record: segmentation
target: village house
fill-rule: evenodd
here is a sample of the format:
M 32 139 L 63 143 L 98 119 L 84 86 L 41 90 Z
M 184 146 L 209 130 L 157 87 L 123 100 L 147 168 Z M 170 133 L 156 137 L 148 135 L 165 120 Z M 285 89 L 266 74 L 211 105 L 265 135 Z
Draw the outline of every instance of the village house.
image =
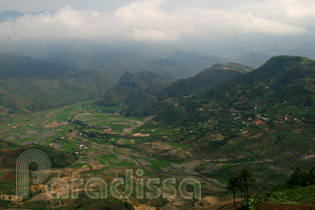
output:
M 266 122 L 258 119 L 254 121 L 253 124 L 253 125 L 258 126 L 262 125 L 266 125 Z
M 23 198 L 21 196 L 11 195 L 0 195 L 0 200 L 9 201 L 11 201 L 13 203 L 17 203 L 22 202 Z

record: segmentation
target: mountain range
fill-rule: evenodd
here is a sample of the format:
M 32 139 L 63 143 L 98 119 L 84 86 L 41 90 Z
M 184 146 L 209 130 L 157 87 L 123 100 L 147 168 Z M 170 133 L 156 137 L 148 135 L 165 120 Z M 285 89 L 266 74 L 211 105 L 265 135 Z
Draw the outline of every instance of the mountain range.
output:
M 41 61 L 28 57 L 9 54 L 0 54 L 0 105 L 12 108 L 21 108 L 31 110 L 40 110 L 59 107 L 79 101 L 89 99 L 96 98 L 102 96 L 109 87 L 114 84 L 114 80 L 103 72 L 99 71 L 83 71 L 63 65 L 49 62 Z
M 118 81 L 109 76 L 105 70 L 82 70 L 68 65 L 34 59 L 30 57 L 8 54 L 0 54 L 0 101 L 1 115 L 6 116 L 1 125 L 4 142 L 0 141 L 1 145 L 15 151 L 12 141 L 28 144 L 45 134 L 40 133 L 36 137 L 34 129 L 46 129 L 47 133 L 60 132 L 57 136 L 48 136 L 46 141 L 41 139 L 37 141 L 50 147 L 39 147 L 52 155 L 55 151 L 50 148 L 55 145 L 79 157 L 80 145 L 86 144 L 87 148 L 96 145 L 93 150 L 85 149 L 92 159 L 82 156 L 78 160 L 96 161 L 98 157 L 105 157 L 102 163 L 107 164 L 114 155 L 106 152 L 113 152 L 120 155 L 130 152 L 126 157 L 132 157 L 137 153 L 136 160 L 141 157 L 145 157 L 144 162 L 148 161 L 153 173 L 162 171 L 163 175 L 179 176 L 183 173 L 211 181 L 210 188 L 214 186 L 224 188 L 232 174 L 236 174 L 248 167 L 255 174 L 257 185 L 265 189 L 283 182 L 296 167 L 308 169 L 314 166 L 315 73 L 315 61 L 305 57 L 291 56 L 274 56 L 256 70 L 238 63 L 215 64 L 185 79 L 170 80 L 170 75 L 158 68 L 142 71 L 138 69 L 130 72 L 124 70 Z M 57 166 L 64 167 L 74 160 L 70 154 L 56 153 Z M 11 167 L 16 156 L 9 158 L 8 150 L 3 150 L 2 166 Z M 158 65 L 177 66 L 187 58 L 179 53 L 176 62 L 162 60 Z M 36 126 L 25 119 L 31 119 L 38 123 L 39 111 L 43 111 L 43 121 Z M 68 168 L 81 168 L 82 164 L 75 164 Z M 129 163 L 118 165 L 128 167 L 137 166 Z M 176 68 L 168 68 L 168 72 L 177 72 Z M 98 99 L 77 103 L 87 99 Z M 100 151 L 102 143 L 106 149 Z M 23 117 L 25 121 L 17 124 Z M 1 189 L 7 193 L 6 186 Z M 15 134 L 21 131 L 21 137 Z M 109 144 L 114 149 L 108 150 Z M 10 122 L 11 117 L 17 121 Z M 48 110 L 57 107 L 61 109 Z M 87 168 L 88 173 L 93 169 Z M 25 137 L 26 133 L 32 136 Z M 92 140 L 91 144 L 85 143 Z M 73 106 L 65 106 L 75 103 Z
M 179 50 L 160 49 L 150 48 L 151 47 L 144 48 L 137 46 L 132 46 L 126 49 L 121 49 L 114 46 L 106 46 L 101 48 L 98 46 L 85 46 L 81 44 L 69 46 L 59 50 L 55 53 L 43 59 L 52 62 L 59 63 L 81 69 L 95 69 L 104 71 L 115 78 L 119 78 L 124 75 L 125 72 L 135 73 L 143 71 L 149 71 L 157 73 L 170 79 L 175 80 L 183 78 L 187 78 L 214 64 L 225 62 L 225 59 L 219 57 L 206 55 Z

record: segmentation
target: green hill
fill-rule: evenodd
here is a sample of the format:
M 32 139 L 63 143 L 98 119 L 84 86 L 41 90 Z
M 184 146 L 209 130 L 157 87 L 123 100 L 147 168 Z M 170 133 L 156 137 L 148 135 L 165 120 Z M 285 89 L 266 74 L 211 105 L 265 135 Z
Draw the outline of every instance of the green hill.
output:
M 227 64 L 218 64 L 204 70 L 199 73 L 193 77 L 187 79 L 183 79 L 179 80 L 163 90 L 158 94 L 159 99 L 164 99 L 172 97 L 178 97 L 185 96 L 202 93 L 211 88 L 215 87 L 215 86 L 231 79 L 242 74 L 243 73 L 251 71 L 251 68 L 240 64 L 232 63 Z
M 196 167 L 196 171 L 225 183 L 228 178 L 227 174 L 236 173 L 245 166 L 254 171 L 257 176 L 257 183 L 265 187 L 280 182 L 297 166 L 307 169 L 315 164 L 313 155 L 315 151 L 314 145 L 315 135 L 314 131 L 315 99 L 315 61 L 302 57 L 278 56 L 269 60 L 260 68 L 238 76 L 214 87 L 207 91 L 188 97 L 168 98 L 162 101 L 150 100 L 143 100 L 135 105 L 131 104 L 127 109 L 126 113 L 132 115 L 155 115 L 154 121 L 160 121 L 160 124 L 148 123 L 145 128 L 157 129 L 157 126 L 166 127 L 175 132 L 168 135 L 170 142 L 190 146 L 186 149 L 194 158 L 205 161 Z M 161 91 L 168 90 L 172 85 Z
M 41 61 L 34 59 L 30 57 L 22 56 L 11 54 L 0 54 L 0 62 L 1 66 L 0 71 L 0 75 L 2 78 L 7 77 L 21 78 L 28 77 L 32 77 L 43 78 L 47 79 L 56 78 L 64 76 L 69 73 L 77 70 L 74 69 L 67 66 L 48 62 Z
M 113 106 L 118 105 L 122 102 L 124 102 L 129 99 L 132 99 L 133 97 L 137 97 L 144 94 L 145 91 L 152 86 L 157 84 L 162 81 L 166 79 L 158 74 L 147 71 L 142 71 L 144 72 L 137 73 L 131 74 L 133 73 L 126 72 L 119 80 L 118 84 L 110 88 L 105 94 L 103 98 L 103 99 L 98 102 L 99 103 L 106 106 Z
M 156 115 L 158 119 L 168 124 L 172 124 L 181 119 L 180 114 L 185 113 L 178 108 L 173 106 L 176 102 L 177 99 L 172 99 L 178 97 L 187 96 L 193 94 L 201 94 L 206 90 L 208 90 L 216 85 L 247 72 L 252 70 L 248 67 L 240 64 L 230 63 L 228 64 L 218 64 L 206 69 L 195 76 L 187 79 L 179 80 L 173 83 L 166 81 L 153 85 L 141 94 L 133 94 L 133 97 L 121 97 L 122 100 L 127 108 L 124 113 L 129 116 L 141 116 Z M 121 95 L 128 93 L 131 87 L 119 88 Z
M 236 135 L 246 125 L 256 119 L 263 119 L 268 118 L 277 121 L 276 118 L 286 119 L 289 115 L 292 121 L 294 118 L 312 121 L 314 109 L 315 91 L 314 83 L 315 79 L 315 61 L 306 58 L 300 57 L 277 56 L 271 59 L 258 69 L 235 78 L 215 87 L 201 95 L 183 100 L 179 104 L 186 110 L 187 120 L 181 124 L 188 126 L 194 126 L 194 124 L 215 119 L 217 125 L 210 130 L 217 129 L 226 134 L 226 138 Z
M 46 62 L 36 60 L 29 57 L 7 54 L 0 54 L 0 105 L 12 108 L 35 110 L 42 110 L 67 105 L 78 101 L 100 97 L 113 83 L 112 79 L 104 73 L 99 71 L 82 71 L 68 67 L 63 65 Z
M 210 90 L 199 96 L 184 99 L 176 104 L 185 111 L 185 116 L 175 125 L 182 128 L 183 139 L 177 139 L 183 144 L 191 145 L 190 151 L 201 158 L 205 157 L 219 163 L 223 160 L 226 167 L 212 168 L 217 164 L 206 163 L 197 167 L 198 171 L 224 180 L 227 174 L 237 172 L 243 164 L 256 172 L 259 184 L 265 178 L 263 185 L 276 183 L 297 166 L 308 168 L 315 163 L 311 155 L 315 152 L 314 143 L 315 135 L 314 131 L 315 97 L 315 61 L 302 57 L 277 56 L 271 59 L 258 69 L 235 78 Z
M 315 62 L 310 59 L 302 57 L 278 56 L 279 57 L 274 57 L 264 64 L 263 66 L 252 72 L 237 78 L 213 89 L 205 94 L 209 98 L 214 101 L 219 102 L 226 107 L 233 107 L 237 109 L 243 109 L 253 108 L 256 106 L 270 108 L 278 103 L 287 102 L 287 104 L 294 104 L 300 106 L 310 106 L 314 105 L 314 78 Z

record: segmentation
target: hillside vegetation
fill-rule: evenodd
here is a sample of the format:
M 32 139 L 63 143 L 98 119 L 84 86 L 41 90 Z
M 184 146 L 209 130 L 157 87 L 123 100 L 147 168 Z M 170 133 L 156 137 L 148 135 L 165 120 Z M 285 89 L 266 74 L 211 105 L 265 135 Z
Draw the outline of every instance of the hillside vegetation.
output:
M 121 91 L 117 94 L 118 91 L 114 92 L 109 90 L 104 99 L 108 94 L 111 98 L 126 94 L 133 97 L 120 97 L 119 101 L 123 103 L 126 109 L 123 111 L 126 116 L 148 116 L 155 115 L 157 120 L 169 125 L 184 119 L 184 113 L 182 109 L 173 105 L 176 105 L 177 98 L 186 97 L 192 94 L 200 94 L 214 86 L 242 74 L 241 72 L 245 72 L 250 71 L 250 68 L 239 64 L 229 63 L 230 64 L 215 65 L 210 68 L 204 70 L 193 77 L 187 79 L 179 80 L 173 83 L 169 81 L 163 81 L 150 86 L 144 91 L 131 90 L 131 88 L 127 86 L 118 89 Z M 133 77 L 128 76 L 128 80 Z M 107 105 L 115 105 L 113 104 L 104 104 Z M 127 78 L 125 76 L 120 79 Z M 108 99 L 107 99 L 107 101 L 113 101 Z
M 0 54 L 0 105 L 11 108 L 34 110 L 40 110 L 58 107 L 74 103 L 78 101 L 100 97 L 114 82 L 109 76 L 102 72 L 98 71 L 82 71 L 62 65 L 46 62 L 36 60 L 29 57 L 7 54 Z
M 187 96 L 204 92 L 209 89 L 215 87 L 215 86 L 231 79 L 244 73 L 251 71 L 251 68 L 240 64 L 232 63 L 227 64 L 218 64 L 204 70 L 199 73 L 193 77 L 185 79 L 179 80 L 168 87 L 162 90 L 158 95 L 158 99 L 164 99 L 172 97 L 176 97 Z
M 96 208 L 121 209 L 144 208 L 205 209 L 215 207 L 227 209 L 232 206 L 234 202 L 226 191 L 227 187 L 236 197 L 243 196 L 246 201 L 246 209 L 255 202 L 257 207 L 288 209 L 298 206 L 314 206 L 312 200 L 313 192 L 315 159 L 314 102 L 315 61 L 302 57 L 277 56 L 268 61 L 261 68 L 251 71 L 245 66 L 235 64 L 217 65 L 187 80 L 180 80 L 188 87 L 183 94 L 162 96 L 162 92 L 170 93 L 172 89 L 180 89 L 180 82 L 165 81 L 165 77 L 148 71 L 137 73 L 127 73 L 120 79 L 118 84 L 111 87 L 101 99 L 83 101 L 63 107 L 35 112 L 10 112 L 5 106 L 0 106 L 0 138 L 4 140 L 0 142 L 0 151 L 0 164 L 2 172 L 0 174 L 1 192 L 10 195 L 15 190 L 14 165 L 18 154 L 28 148 L 37 148 L 46 152 L 53 162 L 52 174 L 65 180 L 71 180 L 75 174 L 86 180 L 91 177 L 103 178 L 106 182 L 116 177 L 124 177 L 126 169 L 144 169 L 146 174 L 143 178 L 151 177 L 164 178 L 176 177 L 178 181 L 189 177 L 199 179 L 203 197 L 199 200 L 188 200 L 178 197 L 175 202 L 162 197 L 151 200 L 146 198 L 135 200 L 137 193 L 133 193 L 129 199 L 119 201 L 110 197 L 106 200 L 91 200 L 80 193 L 80 200 L 52 200 L 50 204 L 45 200 L 35 200 L 24 202 L 23 207 L 29 209 L 48 209 L 52 208 L 67 209 L 85 209 Z M 31 76 L 25 75 L 18 79 L 19 72 L 14 77 L 14 71 L 19 70 L 18 66 L 4 72 L 1 85 L 10 80 L 21 81 L 27 79 L 37 85 L 42 81 L 45 85 L 63 81 L 87 86 L 83 92 L 99 86 L 97 78 L 88 80 L 91 72 L 80 71 L 62 66 L 56 77 L 45 75 L 51 73 L 30 68 Z M 59 94 L 76 93 L 70 83 L 63 90 L 54 85 L 49 91 L 58 91 L 55 99 L 62 100 Z M 40 189 L 34 189 L 31 195 L 32 199 L 41 193 Z M 280 183 L 285 184 L 268 194 L 271 188 Z M 23 97 L 31 97 L 18 89 L 16 93 Z M 10 203 L 5 201 L 0 206 L 7 208 Z M 10 89 L 2 88 L 0 93 L 8 93 Z M 101 78 L 102 72 L 92 74 Z M 39 97 L 38 105 L 46 99 Z M 236 199 L 236 204 L 241 203 L 240 199 Z M 302 169 L 293 171 L 297 166 Z M 258 195 L 253 198 L 253 191 Z M 46 102 L 51 105 L 53 100 Z M 14 95 L 8 95 L 18 100 Z M 42 65 L 33 60 L 38 66 Z
M 143 96 L 147 90 L 149 88 L 161 82 L 166 79 L 164 77 L 158 74 L 150 72 L 151 71 L 142 71 L 144 72 L 137 73 L 131 74 L 133 73 L 126 72 L 119 80 L 118 84 L 112 87 L 107 91 L 102 99 L 97 103 L 107 106 L 114 106 L 118 105 L 127 100 L 132 100 L 136 97 Z
M 314 165 L 314 145 L 315 135 L 314 131 L 315 71 L 315 61 L 302 57 L 278 56 L 269 60 L 261 67 L 248 73 L 244 73 L 230 80 L 223 82 L 207 91 L 189 97 L 167 98 L 160 101 L 153 99 L 140 100 L 136 103 L 130 103 L 125 113 L 129 115 L 155 115 L 154 120 L 161 124 L 150 122 L 143 128 L 154 129 L 158 126 L 168 126 L 173 129 L 176 135 L 168 134 L 169 141 L 182 145 L 191 145 L 186 150 L 192 153 L 194 157 L 204 159 L 209 161 L 199 165 L 195 170 L 205 175 L 218 179 L 223 183 L 227 183 L 227 174 L 239 172 L 243 166 L 247 166 L 257 173 L 257 183 L 261 183 L 265 186 L 277 183 L 282 180 L 297 166 L 307 169 Z M 170 89 L 171 85 L 160 92 Z

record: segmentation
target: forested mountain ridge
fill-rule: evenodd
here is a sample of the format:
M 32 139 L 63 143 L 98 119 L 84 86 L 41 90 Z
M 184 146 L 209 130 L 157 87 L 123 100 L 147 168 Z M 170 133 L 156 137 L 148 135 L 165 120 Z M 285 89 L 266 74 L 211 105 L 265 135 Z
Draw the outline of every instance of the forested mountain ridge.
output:
M 137 91 L 139 88 L 134 83 L 132 87 L 122 83 L 124 80 L 129 81 L 134 77 L 131 74 L 121 77 L 119 84 L 115 87 L 110 89 L 105 95 L 103 101 L 112 102 L 110 103 L 102 103 L 108 106 L 117 105 L 121 102 L 124 102 L 125 110 L 126 115 L 144 116 L 156 114 L 158 118 L 163 119 L 169 123 L 173 122 L 173 118 L 179 120 L 180 118 L 176 114 L 178 110 L 168 103 L 175 100 L 173 98 L 191 95 L 192 94 L 200 94 L 214 86 L 244 73 L 251 71 L 251 68 L 240 64 L 232 63 L 226 64 L 217 64 L 200 72 L 196 76 L 186 79 L 179 80 L 173 83 L 169 81 L 159 82 L 155 84 L 151 83 L 147 86 L 145 91 Z M 116 103 L 112 103 L 115 97 L 116 97 Z
M 143 95 L 147 89 L 153 86 L 154 85 L 156 85 L 164 80 L 166 80 L 166 78 L 158 74 L 150 72 L 151 71 L 142 71 L 144 72 L 136 73 L 131 74 L 133 73 L 126 72 L 119 80 L 118 84 L 110 88 L 105 94 L 102 99 L 98 103 L 102 104 L 106 106 L 111 106 L 118 105 L 125 101 L 134 97 L 138 97 Z
M 256 105 L 262 106 L 265 104 L 270 106 L 284 101 L 291 102 L 297 105 L 311 106 L 314 105 L 314 83 L 315 61 L 302 57 L 282 56 L 278 56 L 271 59 L 258 69 L 219 86 L 205 93 L 206 96 L 212 100 L 225 101 L 225 105 L 230 107 L 232 102 L 238 109 L 243 104 L 250 103 L 254 106 L 253 102 L 257 103 Z M 243 102 L 239 100 L 243 98 Z M 237 102 L 239 106 L 235 104 Z
M 303 109 L 308 111 L 303 113 L 311 118 L 311 113 L 307 112 L 314 109 L 315 93 L 315 74 L 315 61 L 307 58 L 301 57 L 278 56 L 273 58 L 268 61 L 261 67 L 248 73 L 242 75 L 215 87 L 210 90 L 191 98 L 184 99 L 179 103 L 186 112 L 187 116 L 185 118 L 191 124 L 205 120 L 209 120 L 209 116 L 217 115 L 219 120 L 221 119 L 227 122 L 234 119 L 223 117 L 221 111 L 230 110 L 234 116 L 237 112 L 246 112 L 248 117 L 253 118 L 258 114 L 270 115 L 281 111 L 276 109 L 282 106 L 287 107 L 291 107 L 290 113 L 301 114 Z M 234 130 L 230 128 L 226 130 Z
M 64 76 L 72 72 L 78 71 L 77 69 L 67 66 L 59 64 L 37 60 L 30 57 L 11 54 L 0 54 L 0 75 L 2 78 L 7 77 L 23 78 L 24 77 L 39 77 L 47 79 L 50 79 Z
M 136 73 L 144 71 L 150 71 L 168 77 L 168 79 L 176 79 L 187 78 L 212 65 L 224 62 L 223 58 L 180 50 L 174 50 L 167 48 L 157 48 L 149 46 L 130 46 L 123 49 L 111 45 L 101 46 L 98 44 L 90 44 L 79 43 L 68 46 L 66 45 L 61 49 L 51 55 L 44 58 L 45 60 L 63 64 L 81 69 L 87 69 L 91 68 L 104 71 L 118 80 L 125 72 Z
M 223 82 L 227 81 L 235 77 L 247 72 L 251 71 L 251 68 L 240 64 L 232 63 L 226 64 L 218 64 L 204 70 L 192 77 L 185 79 L 179 80 L 163 90 L 158 94 L 158 99 L 164 99 L 172 97 L 177 97 L 186 96 L 194 94 L 199 94 L 208 90 Z
M 40 110 L 59 107 L 73 103 L 78 101 L 100 97 L 114 82 L 110 77 L 103 72 L 97 71 L 83 71 L 66 66 L 43 61 L 39 61 L 29 57 L 7 54 L 0 54 L 0 105 L 12 108 L 34 110 Z

